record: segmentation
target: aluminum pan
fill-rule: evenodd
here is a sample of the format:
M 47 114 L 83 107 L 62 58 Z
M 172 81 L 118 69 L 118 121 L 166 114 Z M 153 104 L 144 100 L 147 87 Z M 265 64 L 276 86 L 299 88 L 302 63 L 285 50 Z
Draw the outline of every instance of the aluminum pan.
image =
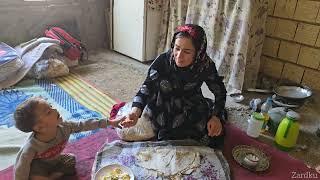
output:
M 311 96 L 312 94 L 312 93 L 311 89 L 307 87 L 289 86 L 279 86 L 275 88 L 274 91 L 277 95 L 281 97 L 293 99 L 300 100 L 305 99 Z

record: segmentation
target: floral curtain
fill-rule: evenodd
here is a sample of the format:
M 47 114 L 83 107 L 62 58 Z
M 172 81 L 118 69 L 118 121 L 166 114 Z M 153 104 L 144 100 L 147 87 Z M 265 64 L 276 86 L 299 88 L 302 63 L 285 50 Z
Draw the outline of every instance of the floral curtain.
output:
M 242 88 L 255 87 L 260 64 L 260 58 L 265 32 L 265 23 L 267 15 L 267 0 L 172 0 L 164 1 L 148 0 L 157 3 L 162 15 L 162 20 L 158 45 L 158 54 L 169 48 L 172 36 L 176 27 L 181 24 L 188 23 L 197 24 L 203 27 L 206 31 L 208 43 L 207 53 L 213 60 L 216 64 L 217 69 L 220 75 L 224 76 L 224 80 L 228 94 L 237 93 L 241 93 Z

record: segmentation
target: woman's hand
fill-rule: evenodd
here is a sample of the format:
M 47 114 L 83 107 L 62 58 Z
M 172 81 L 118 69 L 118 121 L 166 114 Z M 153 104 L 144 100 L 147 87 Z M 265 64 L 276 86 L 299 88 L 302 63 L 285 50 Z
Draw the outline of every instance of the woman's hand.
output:
M 215 116 L 212 116 L 209 120 L 207 124 L 208 136 L 212 137 L 215 136 L 219 136 L 221 134 L 222 130 L 222 126 L 221 122 L 219 118 Z
M 135 125 L 136 125 L 137 122 L 141 114 L 142 113 L 140 109 L 136 107 L 133 107 L 131 111 L 128 115 L 126 119 L 120 123 L 120 125 L 126 128 L 131 127 Z

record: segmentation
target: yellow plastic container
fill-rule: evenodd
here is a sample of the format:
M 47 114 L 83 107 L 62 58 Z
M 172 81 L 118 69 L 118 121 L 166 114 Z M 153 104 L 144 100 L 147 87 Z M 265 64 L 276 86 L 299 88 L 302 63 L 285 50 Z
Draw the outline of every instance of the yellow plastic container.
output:
M 295 147 L 299 133 L 299 123 L 296 121 L 300 118 L 299 114 L 293 111 L 289 111 L 286 115 L 286 116 L 280 123 L 277 130 L 275 137 L 275 144 L 279 149 L 284 151 L 288 151 Z

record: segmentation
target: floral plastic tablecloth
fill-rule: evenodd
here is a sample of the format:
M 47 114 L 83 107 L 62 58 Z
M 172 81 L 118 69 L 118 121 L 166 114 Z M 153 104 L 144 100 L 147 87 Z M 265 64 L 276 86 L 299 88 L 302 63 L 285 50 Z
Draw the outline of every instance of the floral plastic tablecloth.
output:
M 97 154 L 93 165 L 92 174 L 92 179 L 94 178 L 94 174 L 101 168 L 107 165 L 114 164 L 121 164 L 128 167 L 132 170 L 136 180 L 145 179 L 152 179 L 156 180 L 165 179 L 184 179 L 188 180 L 197 179 L 208 179 L 212 180 L 216 179 L 223 180 L 223 179 L 230 180 L 230 171 L 229 166 L 221 151 L 217 150 L 204 146 L 203 146 L 195 141 L 190 140 L 178 141 L 158 141 L 136 142 L 125 142 L 117 140 L 111 143 L 106 143 L 103 147 Z M 181 151 L 194 153 L 195 151 L 199 156 L 200 161 L 197 167 L 190 172 L 186 174 L 181 173 L 170 176 L 166 176 L 160 173 L 155 173 L 155 171 L 142 167 L 139 163 L 139 153 L 140 153 L 148 149 L 178 149 Z M 173 161 L 169 163 L 174 163 L 177 161 Z

